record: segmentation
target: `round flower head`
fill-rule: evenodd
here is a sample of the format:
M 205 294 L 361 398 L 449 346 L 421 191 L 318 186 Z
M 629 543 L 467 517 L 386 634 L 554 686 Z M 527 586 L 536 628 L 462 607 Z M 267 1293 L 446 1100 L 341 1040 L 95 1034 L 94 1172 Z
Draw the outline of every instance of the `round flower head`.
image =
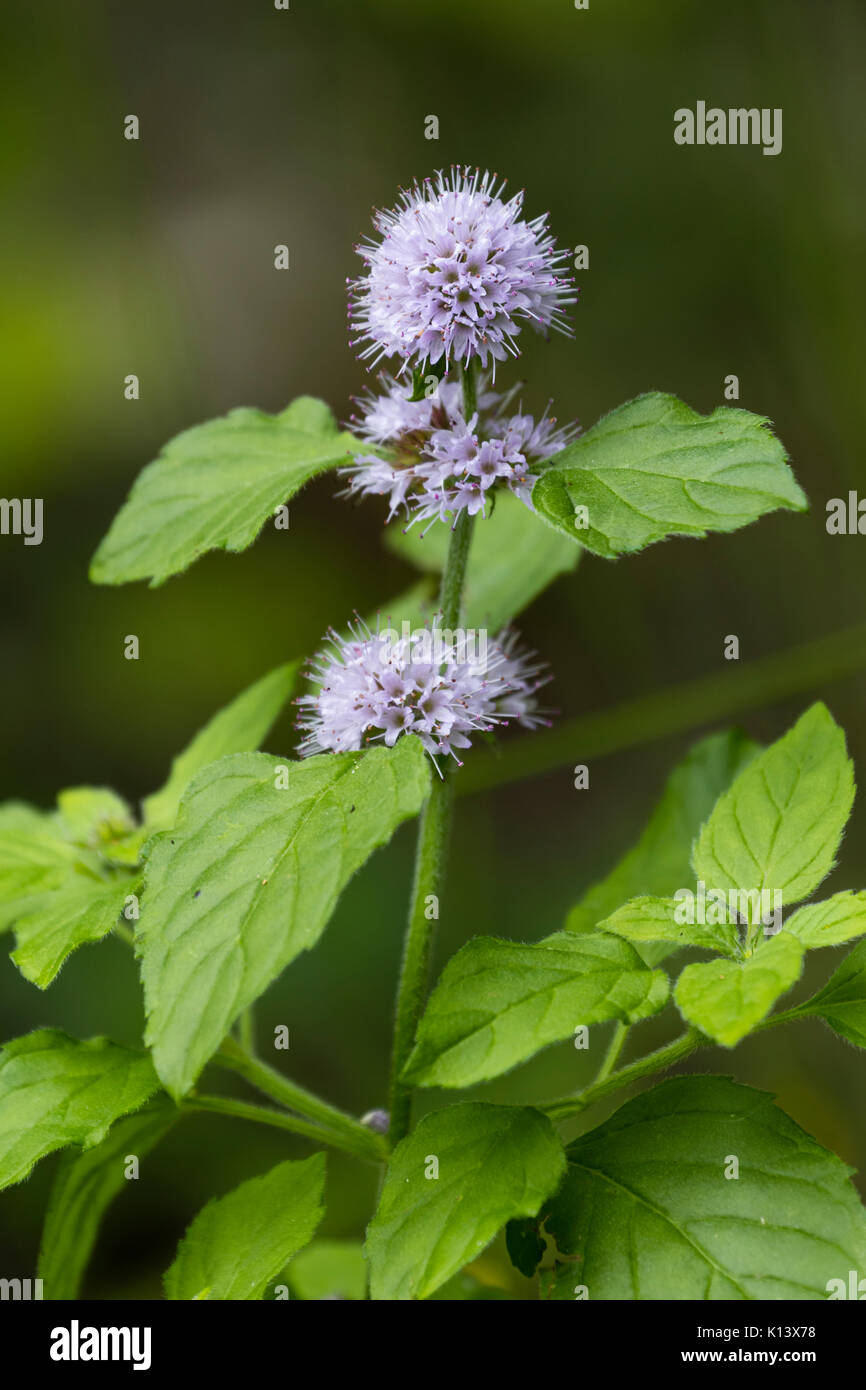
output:
M 309 674 L 319 687 L 317 693 L 300 697 L 297 702 L 304 710 L 297 723 L 305 736 L 298 749 L 302 756 L 328 751 L 351 752 L 381 741 L 391 748 L 402 734 L 415 733 L 431 755 L 450 754 L 460 761 L 455 750 L 470 747 L 471 735 L 513 720 L 531 729 L 541 722 L 533 693 L 548 679 L 519 647 L 516 634 L 506 629 L 495 641 L 487 641 L 485 630 L 447 631 L 427 627 L 399 634 L 391 628 L 373 633 L 360 621 L 345 638 L 331 630 L 325 650 L 313 661 Z
M 415 402 L 408 399 L 406 385 L 383 375 L 384 394 L 361 400 L 362 417 L 351 422 L 355 434 L 378 446 L 387 446 L 388 459 L 371 454 L 355 454 L 353 465 L 341 470 L 348 478 L 347 495 L 388 495 L 390 520 L 402 508 L 410 518 L 410 523 L 452 519 L 462 510 L 485 515 L 493 487 L 506 487 L 529 507 L 536 466 L 565 446 L 577 434 L 576 426 L 557 429 L 555 419 L 546 415 L 537 421 L 531 415 L 507 410 L 516 391 L 503 395 L 491 391 L 485 377 L 479 381 L 478 408 L 468 420 L 464 416 L 461 384 L 443 380 L 431 397 Z
M 552 327 L 569 332 L 563 309 L 576 301 L 571 277 L 562 271 L 569 252 L 556 249 L 546 225 L 547 213 L 527 222 L 522 216 L 523 192 L 504 202 L 495 175 L 458 168 L 402 192 L 400 207 L 373 215 L 381 241 L 369 241 L 357 249 L 367 265 L 366 273 L 350 283 L 350 323 L 365 347 L 360 356 L 378 361 L 385 356 L 399 356 L 405 364 L 467 362 L 476 356 L 483 365 L 518 353 L 514 340 L 524 319 L 541 332 Z

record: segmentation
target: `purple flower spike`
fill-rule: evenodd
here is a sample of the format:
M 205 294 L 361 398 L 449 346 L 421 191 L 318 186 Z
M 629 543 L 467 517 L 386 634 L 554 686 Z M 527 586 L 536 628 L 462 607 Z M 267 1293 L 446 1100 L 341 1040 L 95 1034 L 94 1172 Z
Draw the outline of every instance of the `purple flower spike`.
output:
M 508 629 L 489 642 L 485 630 L 443 630 L 433 627 L 400 632 L 389 628 L 373 633 L 359 621 L 345 638 L 331 632 L 326 648 L 313 662 L 309 674 L 319 687 L 318 692 L 300 697 L 296 703 L 304 709 L 297 725 L 306 735 L 298 748 L 302 757 L 327 751 L 351 752 L 381 741 L 391 748 L 402 734 L 417 734 L 430 756 L 451 755 L 460 763 L 456 750 L 470 747 L 471 735 L 513 720 L 530 729 L 544 722 L 536 706 L 535 691 L 548 680 L 544 667 L 531 661 L 531 654 L 519 649 L 517 635 Z
M 406 398 L 406 385 L 383 375 L 384 394 L 360 400 L 361 416 L 352 421 L 353 432 L 374 446 L 388 446 L 388 460 L 373 454 L 356 454 L 352 465 L 340 470 L 349 479 L 345 495 L 386 495 L 389 499 L 389 520 L 402 509 L 411 521 L 452 521 L 461 510 L 486 515 L 492 489 L 504 486 L 531 507 L 530 495 L 538 474 L 533 469 L 564 447 L 577 433 L 576 425 L 558 429 L 554 419 L 546 415 L 536 422 L 532 415 L 508 412 L 515 390 L 503 396 L 490 390 L 486 377 L 479 379 L 478 408 L 469 420 L 464 417 L 460 383 L 443 380 L 433 395 L 415 403 Z
M 399 207 L 373 215 L 381 240 L 363 243 L 357 250 L 366 263 L 366 273 L 350 283 L 350 322 L 355 340 L 366 344 L 360 356 L 375 365 L 382 357 L 400 356 L 404 367 L 425 362 L 466 363 L 476 357 L 483 365 L 519 353 L 514 341 L 525 319 L 540 332 L 553 328 L 570 333 L 563 309 L 576 301 L 572 277 L 563 271 L 569 252 L 557 249 L 546 225 L 547 213 L 527 222 L 522 216 L 523 192 L 504 202 L 495 175 L 458 167 L 403 192 Z

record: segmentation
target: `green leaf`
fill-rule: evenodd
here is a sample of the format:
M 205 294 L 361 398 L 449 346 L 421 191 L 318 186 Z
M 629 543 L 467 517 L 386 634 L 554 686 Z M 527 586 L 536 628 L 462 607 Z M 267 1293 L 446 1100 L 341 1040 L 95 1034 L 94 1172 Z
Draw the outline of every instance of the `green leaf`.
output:
M 821 702 L 807 710 L 792 729 L 752 761 L 717 803 L 696 844 L 693 862 L 696 875 L 714 890 L 767 890 L 780 892 L 784 904 L 795 903 L 811 894 L 833 866 L 840 839 L 851 810 L 854 794 L 853 766 L 846 753 L 844 734 Z
M 736 925 L 726 921 L 719 924 L 679 923 L 676 915 L 682 904 L 671 898 L 640 897 L 630 901 L 601 923 L 601 930 L 621 936 L 636 944 L 667 942 L 682 946 L 707 948 L 728 955 L 735 955 L 740 947 Z
M 12 800 L 0 804 L 0 835 L 8 830 L 37 832 L 44 828 L 47 818 L 44 813 L 26 803 Z
M 483 1283 L 466 1269 L 454 1276 L 429 1296 L 431 1301 L 499 1301 L 508 1300 L 508 1295 L 502 1288 Z
M 366 1298 L 367 1273 L 362 1244 L 358 1241 L 339 1241 L 317 1240 L 310 1245 L 293 1259 L 287 1271 L 287 1282 L 293 1297 L 304 1301 L 339 1300 L 360 1301 Z
M 58 810 L 56 816 L 52 818 L 65 837 L 82 848 L 93 852 L 93 861 L 99 873 L 99 865 L 119 866 L 132 868 L 137 866 L 145 833 L 137 824 L 129 805 L 110 789 L 85 786 L 64 790 L 57 795 Z
M 57 1030 L 42 1029 L 7 1043 L 0 1053 L 0 1188 L 25 1179 L 35 1163 L 54 1150 L 71 1144 L 88 1149 L 101 1141 L 116 1118 L 141 1107 L 159 1087 L 149 1056 L 100 1038 L 80 1042 Z
M 43 989 L 51 983 L 70 954 L 83 944 L 100 940 L 116 926 L 127 897 L 137 892 L 141 884 L 130 878 L 119 882 L 103 883 L 79 877 L 70 881 L 41 901 L 39 908 L 21 917 L 15 926 L 17 945 L 11 957 L 26 979 Z
M 742 962 L 716 960 L 687 966 L 680 976 L 675 989 L 676 1002 L 685 1018 L 708 1036 L 727 1047 L 733 1047 L 767 1015 L 778 997 L 792 986 L 801 974 L 804 950 L 803 945 L 786 931 L 781 931 L 758 946 L 753 955 Z
M 175 1098 L 185 1094 L 237 1018 L 300 952 L 313 946 L 323 931 L 345 884 L 375 849 L 385 843 L 401 822 L 418 812 L 429 791 L 430 763 L 418 739 L 404 736 L 392 749 L 378 748 L 358 753 L 326 754 L 286 763 L 267 754 L 236 754 L 208 766 L 186 789 L 175 828 L 153 837 L 147 850 L 146 885 L 137 935 L 148 1018 L 147 1041 L 160 1077 Z
M 117 1122 L 99 1145 L 82 1153 L 64 1155 L 54 1179 L 43 1229 L 37 1273 L 44 1283 L 44 1297 L 49 1300 L 76 1299 L 106 1210 L 126 1183 L 125 1168 L 129 1155 L 141 1160 L 160 1141 L 176 1121 L 180 1112 L 166 1101 Z
M 324 1213 L 325 1157 L 320 1152 L 303 1161 L 285 1161 L 263 1176 L 246 1181 L 224 1197 L 211 1201 L 194 1219 L 180 1243 L 177 1254 L 164 1279 L 166 1297 L 171 1300 L 208 1300 L 245 1301 L 261 1299 L 267 1286 L 296 1252 L 309 1242 Z
M 419 1025 L 417 1041 L 407 1063 L 403 1078 L 421 1086 L 463 1087 L 498 1076 L 550 1044 L 572 1037 L 576 1027 L 616 1019 L 630 1024 L 660 1010 L 668 998 L 668 979 L 663 971 L 650 971 L 629 943 L 601 934 L 583 937 L 561 932 L 534 944 L 522 944 L 491 938 L 477 938 L 464 945 L 446 966 Z
M 787 463 L 785 449 L 771 431 L 768 420 L 741 409 L 719 407 L 704 417 L 672 395 L 651 391 L 613 410 L 582 436 L 555 455 L 534 486 L 531 499 L 540 515 L 568 536 L 603 558 L 636 551 L 674 534 L 703 537 L 709 532 L 731 532 L 776 509 L 805 510 L 809 504 Z
M 302 396 L 277 416 L 248 408 L 233 409 L 228 415 L 185 431 L 167 443 L 159 457 L 143 470 L 92 561 L 90 576 L 95 583 L 116 584 L 149 578 L 153 587 L 182 571 L 207 551 L 217 548 L 239 553 L 251 544 L 267 520 L 312 477 L 343 464 L 355 444 L 350 435 L 339 432 L 330 412 L 323 402 Z
M 150 828 L 138 825 L 128 833 L 108 842 L 101 847 L 101 857 L 110 868 L 120 867 L 133 870 L 139 868 L 143 846 L 149 836 Z
M 129 808 L 115 793 L 105 788 L 77 787 L 58 794 L 58 810 L 47 815 L 21 803 L 8 803 L 0 809 L 0 932 L 21 920 L 47 912 L 61 918 L 90 894 L 97 895 L 106 885 L 105 868 L 109 863 L 136 863 L 137 855 L 127 861 L 121 848 L 135 831 Z M 58 898 L 61 889 L 67 897 Z
M 801 1006 L 798 1012 L 823 1018 L 835 1031 L 858 1047 L 866 1048 L 866 942 L 860 942 L 845 958 L 825 986 L 818 994 Z
M 693 842 L 720 795 L 758 752 L 758 746 L 737 730 L 712 735 L 696 743 L 669 777 L 660 800 L 637 843 L 606 877 L 593 885 L 566 918 L 566 931 L 589 932 L 630 899 L 643 895 L 665 898 L 694 883 L 691 860 Z M 641 953 L 648 964 L 655 964 L 671 952 L 668 946 L 649 945 L 641 947 Z
M 51 891 L 64 881 L 74 871 L 75 853 L 60 834 L 53 818 L 22 802 L 11 801 L 0 804 L 0 933 L 9 929 L 22 914 L 36 909 Z
M 487 628 L 493 637 L 560 575 L 576 568 L 580 550 L 546 526 L 539 525 L 539 520 L 523 503 L 508 493 L 499 493 L 491 516 L 477 521 L 470 546 L 464 594 L 463 619 L 466 626 Z M 422 535 L 420 526 L 405 532 L 394 526 L 386 528 L 385 537 L 388 547 L 420 570 L 441 574 L 445 565 L 451 529 L 447 523 L 437 522 Z
M 67 882 L 75 873 L 81 862 L 81 855 L 74 845 L 62 836 L 56 823 L 49 816 L 40 816 L 38 825 L 34 820 L 26 829 L 13 826 L 0 829 L 0 901 L 5 905 L 17 904 L 19 900 L 52 891 Z M 13 921 L 19 910 L 17 906 L 12 911 L 9 924 Z
M 112 840 L 123 836 L 134 828 L 134 820 L 128 804 L 110 789 L 85 786 L 63 790 L 58 794 L 57 803 L 60 823 L 72 841 L 98 850 Z
M 574 1300 L 576 1287 L 585 1285 L 590 1300 L 824 1300 L 829 1280 L 866 1267 L 866 1218 L 846 1166 L 776 1107 L 771 1096 L 720 1077 L 676 1077 L 627 1103 L 607 1122 L 569 1145 L 567 1178 L 546 1212 L 546 1227 L 561 1254 L 548 1291 L 553 1299 Z
M 210 763 L 230 754 L 255 750 L 264 739 L 291 694 L 296 682 L 300 663 L 296 661 L 279 666 L 252 685 L 216 714 L 195 736 L 187 748 L 174 759 L 167 782 L 143 801 L 142 808 L 145 824 L 150 829 L 168 828 L 173 824 L 183 791 L 195 775 Z
M 371 1297 L 375 1300 L 426 1299 L 479 1254 L 507 1221 L 519 1216 L 533 1216 L 558 1185 L 564 1169 L 564 1151 L 550 1121 L 534 1109 L 473 1103 L 458 1105 L 424 1116 L 413 1132 L 395 1147 L 376 1212 L 368 1228 L 366 1251 L 370 1263 Z
M 797 910 L 785 921 L 785 931 L 795 936 L 807 949 L 811 949 L 840 944 L 866 933 L 866 892 L 845 891 L 834 895 L 822 902 L 808 905 Z

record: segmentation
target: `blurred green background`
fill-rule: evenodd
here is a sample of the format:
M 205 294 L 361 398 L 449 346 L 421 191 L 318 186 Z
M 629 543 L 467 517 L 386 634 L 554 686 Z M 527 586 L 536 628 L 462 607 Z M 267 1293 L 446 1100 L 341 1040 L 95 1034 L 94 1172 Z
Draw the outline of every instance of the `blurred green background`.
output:
M 813 506 L 806 516 L 780 513 L 737 535 L 661 545 L 617 565 L 589 558 L 523 615 L 521 629 L 557 673 L 550 699 L 566 718 L 716 671 L 724 679 L 723 637 L 738 634 L 743 662 L 862 620 L 865 539 L 825 534 L 825 501 L 861 484 L 864 422 L 863 54 L 866 12 L 858 2 L 611 0 L 577 12 L 570 0 L 294 1 L 286 13 L 264 0 L 11 5 L 5 6 L 0 151 L 7 207 L 2 232 L 2 494 L 45 498 L 45 539 L 40 548 L 2 537 L 3 793 L 47 806 L 60 786 L 107 783 L 134 800 L 161 784 L 171 757 L 216 708 L 276 663 L 314 648 L 326 626 L 386 602 L 412 579 L 408 567 L 381 547 L 383 506 L 334 501 L 334 478 L 316 482 L 292 506 L 290 532 L 267 531 L 245 556 L 211 555 L 161 589 L 90 587 L 87 562 L 136 474 L 173 432 L 244 403 L 276 411 L 301 392 L 324 396 L 342 419 L 367 376 L 346 344 L 345 287 L 373 206 L 391 205 L 400 185 L 458 161 L 494 168 L 527 193 L 527 215 L 548 209 L 559 242 L 590 247 L 572 341 L 521 338 L 525 404 L 584 424 L 644 389 L 671 390 L 704 412 L 722 403 L 724 376 L 738 374 L 741 405 L 771 417 Z M 590 792 L 575 792 L 569 767 L 461 803 L 437 955 L 441 961 L 474 931 L 534 940 L 560 926 L 567 907 L 632 843 L 669 769 L 696 733 L 592 762 Z M 289 1025 L 291 1076 L 357 1113 L 384 1102 L 391 1009 L 411 863 L 412 831 L 408 827 L 354 880 L 318 949 L 295 963 L 258 1006 L 260 1038 Z M 153 1297 L 186 1223 L 206 1199 L 306 1148 L 288 1135 L 202 1115 L 181 1124 L 119 1199 L 98 1246 L 86 1291 L 93 1297 Z M 866 1168 L 861 1056 L 811 1022 L 692 1062 L 772 1090 L 801 1124 L 853 1165 Z M 48 1024 L 137 1043 L 142 1027 L 140 992 L 128 949 L 115 940 L 79 951 L 43 996 L 0 961 L 2 1036 Z M 696 103 L 784 108 L 784 149 L 675 147 L 673 110 Z M 3 1274 L 32 1273 L 54 1158 L 0 1200 Z M 492 1099 L 555 1094 L 583 1083 L 600 1058 L 601 1028 L 589 1057 L 563 1044 L 483 1092 Z M 360 1236 L 375 1196 L 375 1172 L 332 1157 L 325 1235 Z M 857 768 L 866 776 L 866 675 L 828 683 L 813 683 L 846 729 Z M 832 888 L 865 886 L 866 798 L 859 799 Z M 776 738 L 813 696 L 753 710 L 742 722 L 756 738 Z M 635 1031 L 641 1051 L 674 1035 L 671 1011 Z M 825 976 L 834 953 L 815 953 L 801 994 Z M 495 1249 L 487 1260 L 488 1275 L 524 1287 Z M 269 740 L 275 752 L 294 744 L 288 716 Z M 140 635 L 141 660 L 123 660 L 124 634 Z M 291 271 L 274 271 L 275 244 L 289 244 Z M 139 115 L 141 140 L 123 140 L 123 117 Z M 141 400 L 124 400 L 123 377 L 140 376 Z M 426 115 L 439 116 L 440 140 L 424 140 Z

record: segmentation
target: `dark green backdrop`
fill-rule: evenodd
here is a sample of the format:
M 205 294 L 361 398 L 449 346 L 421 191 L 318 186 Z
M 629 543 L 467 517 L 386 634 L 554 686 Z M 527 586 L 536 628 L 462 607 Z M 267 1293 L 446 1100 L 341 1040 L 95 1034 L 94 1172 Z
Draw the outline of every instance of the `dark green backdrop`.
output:
M 346 344 L 344 284 L 373 205 L 391 204 L 400 185 L 457 161 L 492 167 L 526 190 L 529 215 L 548 208 L 559 240 L 590 247 L 573 342 L 524 340 L 525 404 L 590 422 L 642 389 L 672 390 L 702 411 L 721 403 L 724 376 L 739 375 L 742 405 L 772 418 L 813 505 L 808 516 L 776 515 L 733 537 L 671 542 L 617 565 L 589 559 L 525 613 L 520 626 L 557 672 L 550 699 L 567 718 L 703 675 L 730 676 L 722 638 L 737 633 L 744 662 L 861 621 L 866 538 L 826 535 L 825 500 L 863 484 L 863 53 L 866 13 L 854 0 L 607 1 L 576 12 L 570 0 L 294 0 L 286 13 L 264 0 L 68 2 L 7 6 L 0 153 L 7 208 L 2 234 L 2 494 L 45 497 L 45 540 L 39 549 L 2 537 L 3 793 L 48 805 L 59 786 L 106 782 L 134 799 L 160 784 L 170 757 L 213 710 L 269 667 L 314 647 L 326 625 L 388 600 L 411 576 L 381 545 L 382 506 L 335 502 L 333 478 L 312 485 L 293 505 L 289 535 L 270 529 L 246 556 L 213 555 L 161 589 L 89 587 L 86 563 L 138 470 L 174 431 L 243 403 L 276 411 L 301 392 L 323 395 L 342 418 L 366 377 Z M 573 791 L 569 767 L 461 804 L 439 948 L 441 959 L 474 930 L 534 939 L 556 928 L 582 889 L 627 847 L 691 733 L 592 762 L 591 792 Z M 408 829 L 354 881 L 321 945 L 274 986 L 258 1010 L 262 1036 L 289 1025 L 291 1074 L 357 1112 L 383 1102 L 391 1005 L 412 849 Z M 202 1202 L 304 1144 L 210 1116 L 186 1120 L 120 1199 L 97 1252 L 88 1289 L 96 1297 L 154 1296 L 183 1227 Z M 776 1091 L 794 1117 L 853 1164 L 866 1165 L 862 1057 L 810 1023 L 711 1057 L 711 1066 Z M 45 1023 L 136 1042 L 143 1022 L 134 965 L 119 941 L 81 950 L 43 996 L 0 959 L 0 1013 L 4 1038 Z M 673 110 L 696 103 L 784 108 L 784 150 L 774 159 L 755 148 L 677 148 Z M 3 1274 L 32 1273 L 53 1159 L 0 1201 Z M 375 1176 L 332 1158 L 326 1235 L 359 1235 L 374 1197 Z M 564 1045 L 485 1091 L 493 1098 L 558 1092 L 585 1079 L 587 1060 Z M 865 677 L 828 682 L 817 669 L 812 684 L 847 730 L 858 770 L 866 777 Z M 866 798 L 858 801 L 832 887 L 865 886 Z M 758 738 L 777 737 L 812 696 L 750 710 L 742 722 Z M 665 1041 L 674 1026 L 668 1014 L 639 1030 L 648 1043 Z M 273 270 L 274 244 L 290 245 L 291 271 Z M 140 635 L 141 660 L 122 659 L 124 634 Z M 269 741 L 276 752 L 292 746 L 288 718 Z M 141 400 L 123 400 L 124 375 L 140 376 Z M 121 138 L 127 113 L 140 116 L 140 141 Z M 426 115 L 439 116 L 439 142 L 423 139 Z M 811 962 L 813 982 L 833 955 Z

